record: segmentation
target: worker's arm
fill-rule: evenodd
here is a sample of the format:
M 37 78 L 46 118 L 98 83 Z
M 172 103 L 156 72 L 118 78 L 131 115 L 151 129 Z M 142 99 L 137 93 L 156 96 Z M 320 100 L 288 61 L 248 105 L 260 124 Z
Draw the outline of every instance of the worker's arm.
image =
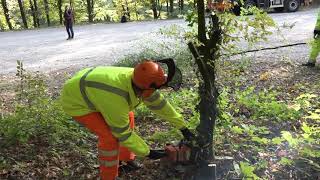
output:
M 112 98 L 97 98 L 95 103 L 94 103 L 98 111 L 101 112 L 111 130 L 113 135 L 117 138 L 122 146 L 127 147 L 130 151 L 134 152 L 138 156 L 143 157 L 148 155 L 150 151 L 148 145 L 144 142 L 142 138 L 137 135 L 131 128 L 130 130 L 130 124 L 128 115 L 129 111 L 129 107 L 127 101 L 123 97 L 116 95 L 112 95 L 111 94 Z M 102 96 L 97 94 L 97 97 L 104 97 Z M 101 91 L 96 93 L 106 93 Z
M 183 129 L 186 128 L 186 124 L 181 114 L 175 111 L 175 110 L 169 102 L 164 99 L 163 95 L 158 92 L 160 91 L 156 91 L 149 97 L 143 100 L 144 104 L 153 112 L 158 115 L 163 119 L 167 120 L 169 122 L 174 126 L 179 129 Z

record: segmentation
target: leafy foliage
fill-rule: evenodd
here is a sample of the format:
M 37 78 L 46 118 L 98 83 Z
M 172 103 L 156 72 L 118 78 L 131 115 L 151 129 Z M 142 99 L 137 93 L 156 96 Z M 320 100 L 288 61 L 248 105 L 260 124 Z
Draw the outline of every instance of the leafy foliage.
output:
M 178 1 L 174 1 L 173 8 L 174 12 L 169 13 L 166 6 L 166 1 L 160 0 L 161 1 L 151 0 L 153 1 L 139 0 L 135 1 L 131 0 L 93 0 L 93 22 L 119 22 L 121 17 L 127 12 L 130 14 L 129 20 L 133 21 L 136 20 L 145 20 L 153 18 L 152 4 L 155 3 L 157 7 L 156 10 L 157 15 L 161 14 L 159 18 L 164 19 L 172 17 L 175 17 L 191 8 L 194 8 L 192 4 L 186 1 L 184 4 L 184 10 L 178 11 Z M 59 1 L 52 0 L 48 0 L 48 6 L 50 22 L 51 25 L 56 25 L 60 24 L 60 20 L 59 9 L 61 8 L 63 14 L 66 5 L 71 5 L 74 10 L 74 14 L 76 23 L 85 23 L 89 21 L 88 16 L 87 1 L 78 0 L 62 1 L 61 5 L 59 5 Z M 26 15 L 26 20 L 29 27 L 33 24 L 33 10 L 29 7 L 34 6 L 34 2 L 37 2 L 38 11 L 36 12 L 39 16 L 41 26 L 47 24 L 45 4 L 45 0 L 29 0 L 23 1 L 23 5 Z M 5 0 L 7 3 L 9 14 L 10 21 L 14 29 L 19 29 L 23 28 L 23 25 L 19 7 L 17 1 L 13 0 Z M 0 8 L 0 30 L 6 30 L 9 28 L 6 22 L 4 12 L 1 5 Z
M 62 110 L 58 100 L 51 99 L 43 78 L 41 74 L 31 74 L 24 71 L 22 63 L 18 61 L 17 71 L 18 70 L 17 76 L 19 77 L 20 81 L 16 90 L 17 99 L 14 112 L 3 117 L 0 117 L 0 124 L 1 126 L 0 135 L 4 137 L 3 143 L 7 145 L 23 143 L 27 143 L 31 141 L 38 141 L 47 143 L 51 145 L 62 143 L 68 143 L 77 142 L 79 137 L 83 137 L 84 133 L 79 127 L 79 125 L 69 118 Z

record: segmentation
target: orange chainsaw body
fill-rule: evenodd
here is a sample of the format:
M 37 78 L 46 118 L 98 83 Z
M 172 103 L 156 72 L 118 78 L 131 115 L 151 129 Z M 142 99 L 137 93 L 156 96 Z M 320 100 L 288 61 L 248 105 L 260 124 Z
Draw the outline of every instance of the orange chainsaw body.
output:
M 167 153 L 167 157 L 164 159 L 167 161 L 169 161 L 173 163 L 184 163 L 188 162 L 190 158 L 191 150 L 188 146 L 184 145 L 179 145 L 167 144 L 165 148 L 165 152 Z

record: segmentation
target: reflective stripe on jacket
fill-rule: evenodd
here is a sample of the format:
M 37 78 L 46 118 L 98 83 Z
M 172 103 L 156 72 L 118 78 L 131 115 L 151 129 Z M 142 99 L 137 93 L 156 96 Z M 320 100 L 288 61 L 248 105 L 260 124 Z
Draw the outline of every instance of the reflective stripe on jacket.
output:
M 138 156 L 145 156 L 149 154 L 149 149 L 146 143 L 134 132 L 129 127 L 128 113 L 138 105 L 140 101 L 136 96 L 132 87 L 132 80 L 133 68 L 113 67 L 96 67 L 98 68 L 86 69 L 79 72 L 69 80 L 64 85 L 61 97 L 62 106 L 65 112 L 71 116 L 82 116 L 92 112 L 100 112 L 111 129 L 113 135 L 119 140 L 120 144 L 128 148 Z M 186 126 L 182 116 L 174 110 L 172 106 L 167 102 L 159 92 L 155 92 L 153 95 L 143 101 L 149 108 L 151 110 L 162 118 L 167 120 L 177 128 L 181 128 Z

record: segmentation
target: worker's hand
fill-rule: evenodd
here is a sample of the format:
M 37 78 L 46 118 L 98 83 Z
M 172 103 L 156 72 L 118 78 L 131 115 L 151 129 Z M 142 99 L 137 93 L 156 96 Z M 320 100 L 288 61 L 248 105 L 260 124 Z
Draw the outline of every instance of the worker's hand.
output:
M 320 38 L 320 30 L 314 30 L 314 38 Z
M 195 135 L 187 128 L 182 128 L 184 129 L 180 129 L 180 130 L 182 133 L 184 137 L 187 141 L 190 141 L 194 139 L 195 137 Z
M 150 152 L 148 156 L 147 157 L 154 160 L 159 159 L 160 159 L 167 156 L 166 152 L 163 150 L 150 150 Z

